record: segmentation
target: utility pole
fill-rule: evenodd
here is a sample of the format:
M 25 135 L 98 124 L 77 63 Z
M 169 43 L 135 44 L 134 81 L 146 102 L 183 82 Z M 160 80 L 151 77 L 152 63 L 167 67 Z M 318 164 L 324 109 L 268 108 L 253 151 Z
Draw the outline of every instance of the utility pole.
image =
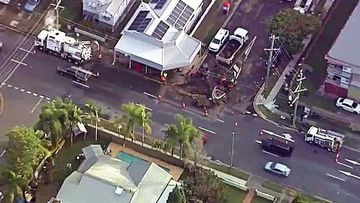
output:
M 56 13 L 56 29 L 60 29 L 59 24 L 59 7 L 62 0 L 57 0 L 57 3 L 55 7 Z
M 233 167 L 233 162 L 234 148 L 234 144 L 235 134 L 235 130 L 233 130 L 232 133 L 232 141 L 231 152 L 230 163 L 230 167 Z M 237 122 L 235 122 L 235 128 L 237 126 Z
M 270 38 L 271 42 L 271 46 L 269 50 L 268 48 L 264 49 L 265 51 L 269 51 L 269 56 L 267 64 L 267 69 L 266 80 L 264 81 L 268 81 L 268 79 L 270 75 L 270 68 L 272 67 L 273 63 L 273 51 L 277 51 L 281 50 L 278 48 L 274 48 L 275 40 L 280 39 L 273 34 L 271 34 Z
M 300 93 L 308 90 L 306 88 L 302 88 L 302 81 L 306 79 L 305 75 L 304 77 L 303 69 L 300 69 L 299 73 L 296 80 L 298 83 L 297 88 L 296 86 L 295 90 L 290 92 L 289 98 L 290 102 L 290 106 L 293 106 L 294 102 L 295 104 L 293 115 L 293 119 L 292 124 L 295 128 L 296 126 L 296 121 L 298 105 L 300 97 Z M 293 99 L 292 100 L 293 94 L 296 94 L 296 97 Z

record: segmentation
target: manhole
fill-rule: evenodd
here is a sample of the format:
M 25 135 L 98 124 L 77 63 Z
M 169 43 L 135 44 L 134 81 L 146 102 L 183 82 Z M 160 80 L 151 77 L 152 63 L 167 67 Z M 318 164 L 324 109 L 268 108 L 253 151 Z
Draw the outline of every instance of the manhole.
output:
M 13 19 L 10 23 L 10 26 L 14 27 L 18 27 L 16 26 L 20 23 L 18 21 L 14 20 Z

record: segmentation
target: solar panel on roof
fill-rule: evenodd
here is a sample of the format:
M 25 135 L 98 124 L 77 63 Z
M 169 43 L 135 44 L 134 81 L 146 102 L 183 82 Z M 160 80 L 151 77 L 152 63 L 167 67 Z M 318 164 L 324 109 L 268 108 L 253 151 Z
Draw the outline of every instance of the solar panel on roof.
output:
M 139 32 L 144 32 L 148 25 L 152 19 L 150 18 L 145 18 L 137 28 L 136 30 Z
M 174 26 L 178 29 L 182 29 L 185 25 L 192 15 L 194 11 L 194 9 L 189 6 L 182 1 L 180 0 L 175 7 L 169 16 L 167 20 L 168 23 Z
M 159 0 L 157 4 L 156 4 L 154 8 L 157 9 L 162 9 L 165 4 L 167 1 L 168 0 Z
M 149 12 L 150 11 L 140 11 L 133 21 L 131 25 L 129 26 L 128 30 L 137 30 L 137 32 L 139 28 L 144 22 L 145 21 L 146 26 L 144 30 L 145 30 L 147 26 L 151 20 L 152 19 L 150 18 L 146 18 L 146 17 Z M 146 20 L 149 19 L 150 19 L 150 20 Z
M 152 36 L 157 38 L 157 39 L 161 40 L 169 28 L 169 25 L 162 21 L 160 21 L 160 22 L 155 29 L 152 35 Z

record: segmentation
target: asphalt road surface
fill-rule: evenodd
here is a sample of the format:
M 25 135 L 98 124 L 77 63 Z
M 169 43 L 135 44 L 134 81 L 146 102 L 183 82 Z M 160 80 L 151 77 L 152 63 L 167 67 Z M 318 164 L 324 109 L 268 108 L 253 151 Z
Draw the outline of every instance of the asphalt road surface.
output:
M 89 100 L 93 100 L 100 104 L 105 111 L 112 116 L 120 115 L 120 104 L 130 101 L 145 104 L 153 114 L 153 122 L 154 136 L 162 137 L 161 129 L 165 123 L 170 123 L 174 121 L 174 114 L 180 113 L 193 118 L 195 124 L 208 135 L 209 139 L 205 148 L 208 156 L 227 164 L 230 162 L 232 131 L 235 131 L 234 150 L 234 166 L 257 175 L 273 180 L 280 183 L 301 189 L 308 193 L 330 199 L 336 202 L 344 202 L 353 203 L 360 202 L 360 195 L 358 191 L 360 180 L 355 177 L 360 176 L 359 167 L 352 164 L 345 159 L 356 160 L 360 157 L 359 152 L 349 150 L 344 148 L 340 157 L 340 164 L 335 162 L 335 155 L 324 150 L 304 143 L 301 137 L 295 132 L 286 131 L 263 120 L 252 114 L 242 115 L 226 113 L 216 120 L 205 118 L 200 112 L 189 109 L 183 109 L 176 105 L 155 99 L 152 96 L 158 95 L 161 87 L 158 83 L 147 81 L 134 74 L 129 74 L 127 70 L 120 67 L 109 67 L 99 64 L 93 66 L 92 71 L 101 73 L 99 78 L 93 78 L 84 86 L 79 86 L 67 78 L 59 76 L 56 72 L 57 66 L 71 65 L 62 59 L 39 52 L 25 52 L 29 48 L 27 43 L 25 47 L 20 47 L 16 50 L 29 53 L 15 72 L 2 88 L 5 99 L 5 111 L 0 121 L 0 127 L 6 126 L 7 129 L 19 124 L 31 125 L 31 121 L 35 121 L 36 117 L 31 111 L 37 111 L 46 100 L 70 94 L 72 99 L 79 103 L 85 103 Z M 279 134 L 289 133 L 295 138 L 295 149 L 291 158 L 281 158 L 261 151 L 258 146 L 259 132 L 262 128 Z M 279 161 L 288 165 L 293 170 L 288 178 L 280 178 L 264 172 L 263 167 L 266 161 Z M 339 171 L 351 172 L 352 176 L 347 176 Z M 11 65 L 5 65 L 3 70 L 8 70 Z M 4 36 L 13 38 L 15 34 Z M 1 133 L 0 138 L 4 139 Z

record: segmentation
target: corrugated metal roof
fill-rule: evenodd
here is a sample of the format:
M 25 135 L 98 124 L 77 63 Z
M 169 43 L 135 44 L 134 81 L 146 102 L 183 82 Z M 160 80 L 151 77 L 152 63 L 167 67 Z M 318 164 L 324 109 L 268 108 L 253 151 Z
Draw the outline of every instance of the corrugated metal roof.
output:
M 360 48 L 360 41 L 358 36 L 360 32 L 360 3 L 358 3 L 342 30 L 335 42 L 329 51 L 326 57 L 327 59 L 334 60 L 342 64 L 347 66 L 360 68 L 360 56 L 359 52 Z

